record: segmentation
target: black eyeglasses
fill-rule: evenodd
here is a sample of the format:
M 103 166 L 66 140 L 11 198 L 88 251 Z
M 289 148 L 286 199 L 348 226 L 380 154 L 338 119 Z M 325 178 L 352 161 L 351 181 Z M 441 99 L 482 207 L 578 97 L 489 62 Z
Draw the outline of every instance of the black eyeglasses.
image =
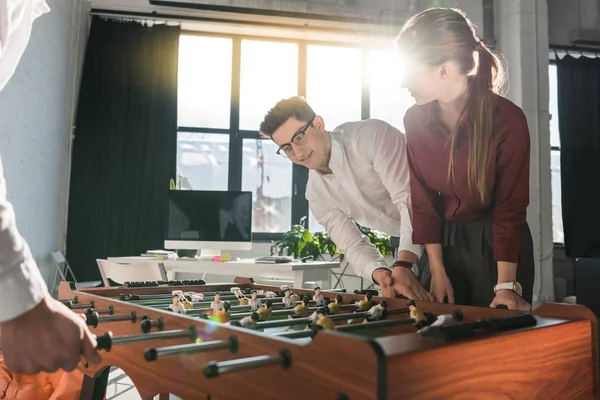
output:
M 306 145 L 307 141 L 306 135 L 306 131 L 312 124 L 314 120 L 314 116 L 303 128 L 295 133 L 292 137 L 289 143 L 286 143 L 280 146 L 276 153 L 277 154 L 285 158 L 289 158 L 295 156 L 295 152 L 294 152 L 292 144 L 294 144 L 297 146 L 302 146 Z

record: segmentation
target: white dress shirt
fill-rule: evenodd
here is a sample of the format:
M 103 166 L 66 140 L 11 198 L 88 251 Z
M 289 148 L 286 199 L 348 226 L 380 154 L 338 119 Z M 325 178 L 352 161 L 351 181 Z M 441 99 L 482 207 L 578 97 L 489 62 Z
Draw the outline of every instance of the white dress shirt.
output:
M 412 243 L 412 215 L 410 199 L 410 180 L 406 149 L 405 135 L 389 124 L 379 120 L 371 119 L 343 124 L 330 133 L 331 139 L 331 154 L 329 166 L 333 174 L 324 174 L 315 170 L 310 170 L 306 193 L 306 197 L 314 217 L 326 230 L 335 244 L 344 252 L 347 259 L 358 275 L 371 281 L 373 271 L 379 268 L 390 268 L 382 255 L 368 238 L 364 237 L 351 219 L 363 226 L 400 238 L 399 251 L 408 250 L 420 257 L 424 247 Z
M 13 208 L 7 197 L 6 183 L 0 159 L 0 322 L 4 322 L 15 318 L 30 310 L 40 303 L 48 293 L 47 287 L 34 260 L 29 247 L 18 231 Z M 42 14 L 50 10 L 44 0 L 0 0 L 0 90 L 2 90 L 16 69 L 18 63 L 27 45 L 31 32 L 33 21 Z

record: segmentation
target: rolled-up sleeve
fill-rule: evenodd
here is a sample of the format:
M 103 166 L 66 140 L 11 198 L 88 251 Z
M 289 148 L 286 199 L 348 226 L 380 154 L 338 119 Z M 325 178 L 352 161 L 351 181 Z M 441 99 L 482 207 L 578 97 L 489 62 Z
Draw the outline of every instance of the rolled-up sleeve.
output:
M 332 201 L 312 199 L 307 195 L 310 208 L 316 220 L 325 228 L 332 240 L 344 253 L 346 259 L 358 275 L 364 278 L 372 281 L 372 277 L 373 273 L 376 269 L 383 268 L 389 269 L 389 266 L 380 252 L 370 241 L 367 237 L 362 234 L 352 219 L 340 210 L 331 205 Z
M 47 287 L 26 242 L 21 236 L 17 229 L 14 210 L 11 203 L 7 200 L 6 185 L 1 159 L 0 160 L 0 323 L 17 317 L 37 306 L 48 293 Z

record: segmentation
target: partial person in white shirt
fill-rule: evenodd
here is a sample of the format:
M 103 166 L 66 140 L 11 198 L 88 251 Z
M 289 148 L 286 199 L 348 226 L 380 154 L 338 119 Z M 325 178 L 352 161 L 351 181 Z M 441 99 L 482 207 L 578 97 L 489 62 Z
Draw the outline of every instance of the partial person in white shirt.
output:
M 96 346 L 96 339 L 90 332 L 81 317 L 50 296 L 47 287 L 35 262 L 29 247 L 18 231 L 13 206 L 7 199 L 7 187 L 0 158 L 0 332 L 0 344 L 6 365 L 14 373 L 36 373 L 42 371 L 51 372 L 61 369 L 70 371 L 76 368 L 83 354 L 90 362 L 99 362 L 100 358 Z M 0 91 L 3 89 L 15 71 L 29 40 L 34 20 L 50 11 L 44 0 L 0 0 Z
M 260 127 L 261 134 L 271 138 L 279 147 L 278 154 L 310 169 L 306 197 L 313 215 L 329 234 L 335 244 L 344 251 L 346 259 L 359 275 L 380 285 L 384 296 L 393 297 L 399 295 L 418 300 L 432 300 L 431 295 L 421 285 L 412 271 L 412 266 L 422 254 L 423 247 L 412 243 L 412 233 L 410 193 L 410 178 L 407 160 L 405 136 L 394 127 L 380 120 L 368 120 L 345 123 L 331 131 L 326 130 L 325 122 L 300 96 L 279 101 L 266 115 Z M 377 248 L 361 233 L 354 221 L 362 226 L 377 230 L 400 238 L 400 244 L 395 261 L 391 268 Z

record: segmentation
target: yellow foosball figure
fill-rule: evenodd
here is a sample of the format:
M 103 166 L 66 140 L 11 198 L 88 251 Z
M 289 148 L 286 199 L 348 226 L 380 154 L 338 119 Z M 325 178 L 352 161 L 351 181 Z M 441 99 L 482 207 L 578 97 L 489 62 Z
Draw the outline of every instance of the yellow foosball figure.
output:
M 328 305 L 330 312 L 330 314 L 336 314 L 340 312 L 342 303 L 343 303 L 343 298 L 342 296 L 338 294 L 335 299 L 334 302 L 329 303 Z
M 272 304 L 271 300 L 267 299 L 263 307 L 257 310 L 258 316 L 259 314 L 259 319 L 260 321 L 264 321 L 268 320 L 271 316 L 272 312 L 272 307 L 271 309 Z
M 364 299 L 358 302 L 357 309 L 360 312 L 369 310 L 371 306 L 372 295 L 371 293 L 367 293 L 364 298 Z
M 240 298 L 239 303 L 241 305 L 246 306 L 250 303 L 249 302 L 248 298 L 244 297 L 242 298 Z
M 411 300 L 407 302 L 407 306 L 409 307 L 410 313 L 410 317 L 415 319 L 419 322 L 418 323 L 426 321 L 426 317 L 420 309 L 416 307 L 415 302 Z
M 317 311 L 317 321 L 316 323 L 317 329 L 331 330 L 335 330 L 335 324 L 333 320 L 328 317 L 327 318 L 328 312 L 328 311 L 324 306 Z
M 299 317 L 306 317 L 308 314 L 308 306 L 310 299 L 309 297 L 303 297 L 302 300 L 301 304 L 295 307 L 294 310 L 294 314 L 289 316 L 290 318 Z
M 230 310 L 231 306 L 229 302 L 224 302 L 223 305 L 223 310 L 219 311 L 215 314 L 219 322 L 224 323 L 229 322 L 231 315 L 231 314 Z

